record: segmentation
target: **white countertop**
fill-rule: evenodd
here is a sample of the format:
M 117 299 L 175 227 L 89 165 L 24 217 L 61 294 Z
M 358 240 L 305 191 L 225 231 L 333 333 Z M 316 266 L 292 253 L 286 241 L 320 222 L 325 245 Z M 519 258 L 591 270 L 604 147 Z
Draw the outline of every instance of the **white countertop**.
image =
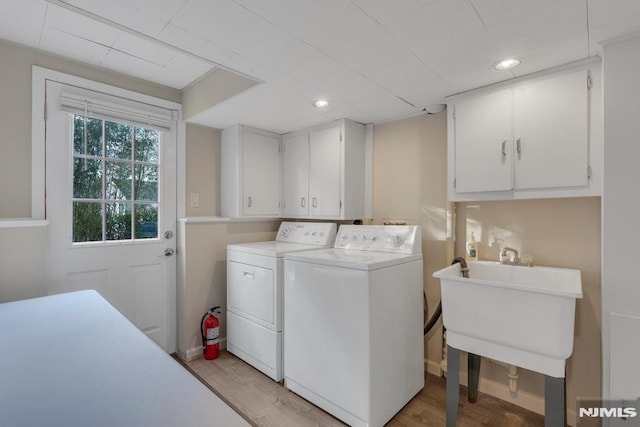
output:
M 201 383 L 123 316 L 94 290 L 70 293 L 0 304 L 0 426 L 48 426 L 52 427 L 89 426 L 142 426 L 246 426 L 251 425 Z

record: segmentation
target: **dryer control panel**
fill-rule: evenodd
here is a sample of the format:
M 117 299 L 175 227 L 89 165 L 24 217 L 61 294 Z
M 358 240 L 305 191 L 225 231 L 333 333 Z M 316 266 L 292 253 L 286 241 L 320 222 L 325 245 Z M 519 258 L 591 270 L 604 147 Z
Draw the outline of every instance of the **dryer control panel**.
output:
M 335 248 L 368 251 L 385 252 L 407 254 L 418 254 L 422 253 L 421 244 L 421 232 L 419 226 L 379 225 L 362 226 L 358 225 L 342 225 L 338 232 L 334 246 Z
M 285 222 L 281 223 L 277 234 L 276 241 L 294 243 L 299 243 L 315 245 L 330 246 L 334 243 L 336 234 L 337 227 L 335 223 L 296 222 Z

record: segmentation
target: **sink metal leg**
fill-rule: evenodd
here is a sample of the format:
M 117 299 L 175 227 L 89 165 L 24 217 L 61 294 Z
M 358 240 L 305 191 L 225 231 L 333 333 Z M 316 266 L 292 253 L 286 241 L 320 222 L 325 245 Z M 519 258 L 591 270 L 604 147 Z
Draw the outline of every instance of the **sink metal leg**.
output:
M 447 376 L 446 399 L 446 427 L 456 427 L 457 415 L 459 399 L 459 378 L 460 356 L 460 350 L 447 345 Z
M 556 378 L 545 375 L 545 427 L 562 427 L 566 426 L 566 405 L 565 382 L 565 378 Z
M 477 401 L 478 395 L 479 378 L 481 361 L 481 356 L 472 353 L 468 353 L 468 393 L 467 398 L 468 402 L 474 403 Z

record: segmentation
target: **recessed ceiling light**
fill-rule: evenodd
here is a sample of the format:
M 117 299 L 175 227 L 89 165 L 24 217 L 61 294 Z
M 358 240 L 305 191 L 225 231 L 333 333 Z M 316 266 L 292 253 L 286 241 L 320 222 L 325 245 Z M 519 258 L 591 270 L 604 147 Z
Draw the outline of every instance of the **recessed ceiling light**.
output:
M 329 102 L 326 100 L 321 100 L 323 99 L 319 100 L 318 100 L 313 103 L 313 106 L 319 109 L 323 109 L 328 107 L 329 106 Z
M 493 69 L 496 71 L 502 71 L 511 69 L 521 64 L 521 59 L 511 58 L 510 59 L 506 59 L 499 62 L 493 65 Z

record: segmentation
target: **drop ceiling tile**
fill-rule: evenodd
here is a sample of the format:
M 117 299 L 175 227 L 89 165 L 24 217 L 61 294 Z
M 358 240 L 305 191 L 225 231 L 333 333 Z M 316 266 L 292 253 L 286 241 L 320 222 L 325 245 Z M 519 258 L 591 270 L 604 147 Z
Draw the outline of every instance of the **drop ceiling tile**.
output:
M 154 74 L 150 75 L 149 80 L 153 82 L 180 90 L 184 88 L 200 77 L 201 76 L 189 71 L 177 71 L 166 67 L 162 67 Z
M 592 55 L 601 54 L 601 47 L 600 43 L 628 34 L 636 32 L 640 32 L 640 19 L 638 16 L 630 14 L 629 16 L 620 20 L 612 22 L 594 29 L 591 29 L 589 33 L 590 53 Z
M 178 53 L 168 62 L 165 67 L 175 71 L 184 71 L 189 73 L 198 77 L 212 70 L 215 66 L 209 63 L 182 53 Z
M 409 86 L 408 84 L 404 90 L 399 89 L 393 92 L 394 94 L 399 95 L 404 99 L 409 101 L 418 108 L 422 109 L 429 105 L 444 102 L 444 98 L 454 92 L 453 88 L 445 78 L 437 79 L 423 82 L 419 85 Z
M 0 38 L 31 47 L 37 48 L 40 39 L 40 35 L 45 17 L 47 5 L 44 1 L 21 1 L 19 7 L 13 5 L 3 7 L 0 16 Z
M 584 0 L 563 0 L 507 21 L 488 27 L 489 33 L 498 46 L 503 55 L 509 55 L 547 45 L 556 41 L 565 39 L 584 32 L 587 27 L 586 4 Z
M 169 22 L 186 2 L 188 0 L 121 0 L 122 2 L 139 10 L 144 13 L 159 19 L 165 22 Z
M 234 52 L 248 57 L 262 63 L 268 63 L 274 50 L 285 44 L 292 37 L 242 6 L 230 1 L 216 0 L 191 0 L 185 5 L 171 22 L 175 26 L 218 44 Z
M 93 42 L 53 28 L 45 27 L 43 30 L 39 49 L 43 51 L 86 63 L 97 67 L 106 56 L 109 48 Z
M 45 23 L 49 27 L 86 39 L 105 46 L 110 47 L 117 39 L 121 33 L 121 31 L 90 18 L 50 3 L 48 8 Z
M 404 44 L 411 49 L 432 50 L 446 43 L 481 30 L 484 26 L 471 5 L 467 0 L 436 0 L 423 7 L 410 12 L 397 19 L 383 25 Z
M 586 32 L 560 41 L 524 52 L 517 53 L 516 56 L 522 60 L 521 65 L 511 70 L 517 77 L 522 76 L 527 74 L 584 59 L 589 57 L 588 37 Z
M 116 71 L 136 77 L 144 79 L 148 79 L 153 75 L 159 72 L 162 67 L 158 65 L 131 55 L 126 54 L 116 50 L 111 49 L 102 61 L 100 66 Z
M 288 81 L 286 77 L 274 80 L 269 83 L 255 86 L 212 108 L 189 119 L 188 121 L 218 128 L 224 128 L 237 123 L 243 123 L 260 128 L 280 133 L 284 133 L 300 129 L 311 125 L 325 122 L 334 118 L 344 108 L 344 104 L 337 100 L 332 100 L 332 110 L 328 113 L 323 113 L 312 107 L 309 101 L 318 93 L 315 89 L 293 82 Z
M 496 62 L 502 59 L 502 55 L 485 29 L 481 31 L 474 33 L 446 44 L 434 50 L 428 52 L 424 52 L 420 49 L 416 50 L 416 54 L 439 76 L 454 74 L 490 61 Z
M 166 22 L 161 20 L 119 0 L 112 0 L 108 1 L 100 0 L 67 0 L 68 3 L 81 9 L 104 18 L 114 23 L 150 36 L 157 36 L 165 26 Z
M 157 37 L 162 41 L 190 52 L 196 55 L 216 63 L 224 63 L 238 54 L 219 44 L 204 38 L 186 30 L 178 27 L 172 24 L 168 24 Z
M 316 50 L 302 43 L 293 43 L 289 51 L 290 55 L 282 58 L 278 64 L 274 64 L 274 68 L 292 78 L 309 86 L 324 90 L 334 97 L 339 98 L 348 103 L 355 103 L 367 99 L 382 95 L 384 91 L 378 85 L 352 69 Z
M 414 56 L 410 61 L 400 64 L 381 64 L 379 71 L 380 72 L 370 77 L 387 91 L 387 93 L 401 98 L 418 107 L 422 108 L 425 101 L 433 97 L 439 97 L 449 93 L 451 89 L 446 82 L 439 80 L 437 75 L 426 66 L 422 61 Z
M 590 30 L 624 21 L 628 19 L 632 20 L 640 15 L 640 3 L 636 0 L 618 0 L 614 1 L 608 0 L 588 0 L 589 16 L 589 28 Z
M 504 21 L 509 20 L 540 8 L 555 2 L 559 0 L 474 0 L 470 0 L 480 16 L 485 25 L 490 26 Z
M 350 107 L 344 110 L 344 116 L 356 121 L 363 123 L 372 123 L 405 117 L 420 113 L 422 109 L 412 107 L 391 95 L 385 96 L 365 101 Z
M 115 49 L 120 51 L 137 57 L 161 66 L 165 65 L 177 54 L 176 50 L 167 47 L 157 42 L 123 32 L 121 34 L 112 46 Z
M 353 2 L 375 20 L 381 23 L 389 22 L 408 14 L 433 1 L 434 0 L 396 0 L 392 1 L 386 0 L 353 0 Z
M 497 72 L 492 69 L 493 63 L 488 63 L 451 75 L 443 77 L 454 90 L 449 95 L 453 95 L 459 93 L 464 92 L 506 80 L 512 79 L 516 76 L 510 71 Z

